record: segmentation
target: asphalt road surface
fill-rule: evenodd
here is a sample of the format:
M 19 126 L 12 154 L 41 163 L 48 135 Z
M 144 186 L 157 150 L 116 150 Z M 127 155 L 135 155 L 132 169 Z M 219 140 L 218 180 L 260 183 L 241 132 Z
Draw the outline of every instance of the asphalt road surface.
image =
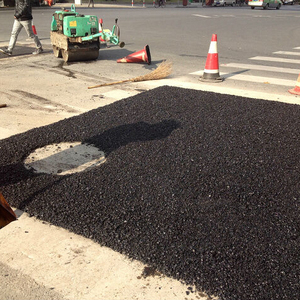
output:
M 144 9 L 141 4 L 129 5 L 121 7 L 115 5 L 111 7 L 103 6 L 92 9 L 85 6 L 77 6 L 77 11 L 84 14 L 94 14 L 104 20 L 104 28 L 111 29 L 116 17 L 121 30 L 121 38 L 126 44 L 124 48 L 112 47 L 108 50 L 103 47 L 99 54 L 98 72 L 105 77 L 108 69 L 108 74 L 116 78 L 121 77 L 124 71 L 119 65 L 107 66 L 106 61 L 115 61 L 133 52 L 141 50 L 147 43 L 150 47 L 154 66 L 165 59 L 174 62 L 174 76 L 185 82 L 196 82 L 205 65 L 212 34 L 217 34 L 220 71 L 225 79 L 221 87 L 227 87 L 269 93 L 275 93 L 281 96 L 287 94 L 288 89 L 294 87 L 299 73 L 299 45 L 300 33 L 296 26 L 300 9 L 299 5 L 285 5 L 279 10 L 272 9 L 266 10 L 258 9 L 252 10 L 249 6 L 235 7 L 204 7 L 197 2 L 184 8 L 182 5 L 169 5 L 164 9 L 156 9 L 148 4 Z M 61 3 L 49 8 L 43 7 L 34 9 L 34 21 L 38 34 L 45 48 L 51 49 L 49 34 L 52 14 L 60 9 Z M 0 12 L 0 46 L 7 45 L 12 27 L 12 10 L 2 10 Z M 26 39 L 26 34 L 21 31 L 20 42 Z M 75 65 L 66 65 L 64 69 L 75 69 Z M 139 76 L 138 72 L 129 75 Z M 71 4 L 62 4 L 67 7 Z
M 2 140 L 0 152 L 0 183 L 2 191 L 10 195 L 11 204 L 38 218 L 94 240 L 103 245 L 153 266 L 158 271 L 183 281 L 222 299 L 299 299 L 299 150 L 300 109 L 297 105 L 163 86 L 66 120 Z M 34 149 L 65 141 L 77 141 L 94 145 L 105 152 L 107 162 L 88 171 L 66 176 L 39 174 L 26 170 L 22 162 Z

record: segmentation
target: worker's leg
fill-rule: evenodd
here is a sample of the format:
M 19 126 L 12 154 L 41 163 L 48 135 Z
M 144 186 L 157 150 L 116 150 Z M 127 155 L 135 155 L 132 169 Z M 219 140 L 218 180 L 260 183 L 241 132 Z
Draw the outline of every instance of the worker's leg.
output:
M 8 48 L 8 51 L 12 52 L 14 48 L 19 34 L 22 28 L 22 24 L 17 20 L 15 19 L 12 30 L 10 41 L 7 50 Z
M 32 20 L 29 20 L 25 21 L 20 21 L 20 22 L 25 29 L 27 33 L 29 38 L 33 39 L 34 43 L 35 43 L 37 48 L 40 49 L 42 49 L 42 46 L 40 41 L 37 35 L 34 34 L 32 28 Z

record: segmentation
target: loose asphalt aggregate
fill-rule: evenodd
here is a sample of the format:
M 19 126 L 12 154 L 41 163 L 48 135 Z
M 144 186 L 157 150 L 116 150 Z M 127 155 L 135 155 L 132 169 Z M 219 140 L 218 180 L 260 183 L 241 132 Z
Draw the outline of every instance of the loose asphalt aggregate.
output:
M 222 299 L 250 300 L 271 299 L 300 299 L 300 293 L 300 185 L 300 106 L 288 104 L 194 90 L 163 86 L 65 120 L 4 139 L 0 144 L 0 185 L 2 193 L 11 206 L 17 207 L 40 219 L 92 239 L 99 243 L 147 264 L 162 273 L 183 281 Z M 49 144 L 75 141 L 92 144 L 106 153 L 106 163 L 84 172 L 64 176 L 35 173 L 24 168 L 23 161 L 33 150 Z

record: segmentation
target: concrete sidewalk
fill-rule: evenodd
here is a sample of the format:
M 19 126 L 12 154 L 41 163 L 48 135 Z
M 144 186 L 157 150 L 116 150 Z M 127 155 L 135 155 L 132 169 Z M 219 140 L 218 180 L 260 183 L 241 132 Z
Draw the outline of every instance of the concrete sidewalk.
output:
M 79 300 L 97 300 L 118 299 L 122 300 L 143 299 L 156 300 L 181 299 L 208 299 L 205 295 L 182 283 L 150 270 L 140 262 L 131 260 L 124 256 L 106 247 L 102 247 L 90 240 L 74 234 L 68 231 L 35 219 L 19 211 L 20 216 L 17 221 L 11 223 L 0 230 L 0 244 L 1 248 L 0 263 L 0 300 L 41 300 L 61 300 L 66 299 Z

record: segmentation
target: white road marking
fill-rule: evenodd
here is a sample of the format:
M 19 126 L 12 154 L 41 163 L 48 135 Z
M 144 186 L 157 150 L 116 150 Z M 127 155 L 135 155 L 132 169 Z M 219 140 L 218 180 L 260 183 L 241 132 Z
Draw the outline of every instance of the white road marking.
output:
M 300 59 L 287 59 L 283 58 L 269 57 L 260 56 L 256 56 L 256 57 L 249 58 L 249 59 L 256 60 L 268 61 L 277 62 L 292 63 L 296 64 L 300 64 Z
M 193 16 L 195 16 L 205 18 L 211 18 L 211 16 L 200 15 L 198 14 L 193 14 Z
M 291 80 L 275 78 L 258 76 L 246 75 L 238 74 L 226 73 L 222 73 L 219 75 L 223 77 L 226 79 L 231 79 L 244 81 L 260 83 L 269 84 L 273 84 L 277 85 L 288 86 L 292 87 L 295 86 L 296 80 Z
M 277 52 L 273 52 L 273 54 L 278 54 L 287 55 L 291 55 L 300 56 L 300 52 L 296 52 L 282 51 L 275 51 Z
M 260 15 L 253 15 L 254 18 L 269 18 L 272 16 Z
M 220 66 L 224 67 L 228 67 L 244 69 L 257 70 L 267 71 L 283 73 L 294 74 L 298 74 L 300 73 L 300 69 L 284 68 L 269 66 L 261 65 L 243 64 L 231 63 L 227 63 L 229 64 L 221 64 Z
M 258 76 L 246 75 L 231 73 L 220 73 L 220 76 L 226 79 L 230 79 L 242 81 L 259 83 L 268 84 L 272 84 L 286 86 L 292 87 L 295 86 L 296 80 L 290 80 L 275 78 Z M 189 74 L 193 75 L 197 75 L 201 76 L 203 73 L 203 71 L 197 71 Z

